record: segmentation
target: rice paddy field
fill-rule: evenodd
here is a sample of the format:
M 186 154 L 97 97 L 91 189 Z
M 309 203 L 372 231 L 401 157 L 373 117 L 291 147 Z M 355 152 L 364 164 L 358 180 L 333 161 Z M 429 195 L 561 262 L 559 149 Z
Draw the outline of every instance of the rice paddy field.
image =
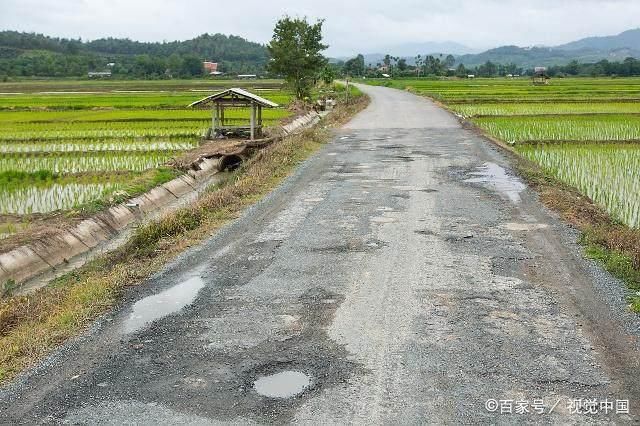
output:
M 170 179 L 176 174 L 167 171 L 167 164 L 171 159 L 199 146 L 202 137 L 210 125 L 211 111 L 186 108 L 189 103 L 228 87 L 242 87 L 280 104 L 283 108 L 263 110 L 263 120 L 268 127 L 290 114 L 286 108 L 292 97 L 277 80 L 231 81 L 227 80 L 155 81 L 102 81 L 42 80 L 0 83 L 0 226 L 0 238 L 21 227 L 15 217 L 75 209 L 88 203 L 108 198 L 117 191 L 129 191 L 131 182 L 145 174 L 154 185 Z M 240 121 L 249 119 L 249 110 L 228 110 L 225 117 Z M 12 217 L 10 226 L 2 218 Z
M 375 81 L 369 83 L 390 85 L 430 97 L 441 102 L 455 113 L 468 119 L 492 136 L 513 145 L 520 154 L 537 163 L 553 176 L 577 189 L 607 210 L 612 217 L 633 228 L 640 228 L 640 78 L 586 78 L 552 79 L 548 85 L 534 86 L 528 78 L 517 79 L 431 80 L 411 80 Z

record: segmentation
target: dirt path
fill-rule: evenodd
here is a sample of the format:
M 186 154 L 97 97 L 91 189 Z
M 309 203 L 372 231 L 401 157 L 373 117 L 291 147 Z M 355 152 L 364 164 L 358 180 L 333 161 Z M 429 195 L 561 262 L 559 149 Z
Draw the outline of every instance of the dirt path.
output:
M 529 189 L 509 172 L 509 161 L 495 146 L 463 128 L 447 113 L 422 98 L 392 89 L 365 87 L 373 103 L 338 134 L 335 141 L 303 165 L 283 186 L 204 244 L 188 252 L 143 286 L 131 290 L 122 306 L 99 321 L 94 328 L 0 394 L 0 421 L 13 423 L 62 422 L 76 423 L 195 424 L 289 422 L 312 424 L 512 423 L 535 422 L 587 423 L 598 419 L 626 423 L 637 421 L 640 410 L 638 319 L 625 311 L 623 287 L 581 256 L 573 232 L 547 212 Z M 614 404 L 608 416 L 570 413 L 569 400 L 596 399 L 598 412 L 606 399 Z M 616 401 L 630 400 L 630 414 L 616 414 Z M 525 407 L 530 414 L 516 414 L 517 407 Z

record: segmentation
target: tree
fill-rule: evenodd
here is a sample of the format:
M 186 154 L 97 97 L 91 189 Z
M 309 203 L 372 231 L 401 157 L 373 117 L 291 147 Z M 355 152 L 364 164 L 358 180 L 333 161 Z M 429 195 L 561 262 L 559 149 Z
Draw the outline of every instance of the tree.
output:
M 570 62 L 564 68 L 564 72 L 567 74 L 574 75 L 578 75 L 580 66 L 578 62 L 579 61 L 573 60 Z
M 446 73 L 446 69 L 443 65 L 439 58 L 435 58 L 432 54 L 425 57 L 424 63 L 425 73 L 431 75 L 442 75 Z
M 324 83 L 328 85 L 332 83 L 335 78 L 335 74 L 334 70 L 331 66 L 327 64 L 322 70 L 320 76 Z
M 463 63 L 460 63 L 456 69 L 456 76 L 462 78 L 467 77 L 469 73 Z
M 358 54 L 355 58 L 349 59 L 346 63 L 345 61 L 344 72 L 347 76 L 360 76 L 364 75 L 365 71 L 365 66 L 364 57 L 362 54 Z
M 479 66 L 477 70 L 479 75 L 482 77 L 493 77 L 497 75 L 498 71 L 498 67 L 493 62 L 489 61 L 488 61 L 484 64 Z
M 391 65 L 391 61 L 392 57 L 388 54 L 386 54 L 383 60 L 383 62 L 387 70 L 389 70 Z
M 447 68 L 450 68 L 454 66 L 456 61 L 454 56 L 450 54 L 448 55 L 447 55 L 444 61 L 444 63 Z
M 407 64 L 406 59 L 402 58 L 398 60 L 397 65 L 398 69 L 401 71 L 405 71 L 407 68 Z
M 319 20 L 314 24 L 309 24 L 306 19 L 292 18 L 286 16 L 277 22 L 272 39 L 267 47 L 271 57 L 268 67 L 269 71 L 283 76 L 285 80 L 292 88 L 297 99 L 303 99 L 309 95 L 316 78 L 327 62 L 321 52 L 329 46 L 322 44 L 322 30 L 323 20 Z
M 424 63 L 421 55 L 419 53 L 415 58 L 416 68 L 418 73 L 418 77 L 420 76 L 420 72 Z
M 185 76 L 189 77 L 194 76 L 200 76 L 204 73 L 204 69 L 202 60 L 198 57 L 194 55 L 187 55 L 183 57 L 181 73 Z

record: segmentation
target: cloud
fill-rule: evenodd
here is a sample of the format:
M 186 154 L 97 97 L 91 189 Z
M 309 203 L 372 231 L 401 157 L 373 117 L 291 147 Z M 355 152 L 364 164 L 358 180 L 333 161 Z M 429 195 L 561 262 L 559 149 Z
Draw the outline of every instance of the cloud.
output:
M 91 39 L 110 36 L 150 41 L 188 39 L 204 32 L 234 34 L 260 42 L 269 41 L 275 20 L 284 15 L 306 16 L 312 19 L 326 18 L 325 35 L 332 55 L 343 55 L 358 52 L 377 52 L 398 44 L 434 41 L 453 41 L 477 48 L 485 48 L 507 44 L 527 45 L 540 44 L 553 45 L 592 35 L 614 34 L 638 26 L 635 17 L 640 16 L 640 3 L 636 0 L 539 0 L 532 2 L 517 0 L 451 0 L 445 1 L 423 0 L 362 0 L 352 1 L 336 0 L 312 1 L 274 0 L 267 2 L 263 0 L 224 1 L 204 0 L 64 0 L 53 1 L 31 0 L 1 0 L 0 28 L 39 32 L 50 35 Z

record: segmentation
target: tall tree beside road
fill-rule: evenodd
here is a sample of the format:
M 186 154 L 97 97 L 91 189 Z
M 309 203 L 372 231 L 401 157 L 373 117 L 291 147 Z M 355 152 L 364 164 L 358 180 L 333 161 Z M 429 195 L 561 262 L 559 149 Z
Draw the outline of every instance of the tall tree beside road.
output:
M 306 19 L 285 17 L 276 23 L 272 39 L 267 47 L 271 56 L 268 66 L 269 71 L 283 76 L 285 80 L 292 88 L 297 98 L 302 99 L 309 95 L 316 79 L 319 75 L 327 62 L 326 58 L 320 53 L 329 46 L 322 44 L 322 30 L 323 20 L 319 20 L 314 24 L 308 23 Z
M 364 75 L 365 71 L 365 63 L 363 54 L 359 54 L 354 58 L 350 59 L 345 62 L 343 70 L 347 76 L 360 77 Z

